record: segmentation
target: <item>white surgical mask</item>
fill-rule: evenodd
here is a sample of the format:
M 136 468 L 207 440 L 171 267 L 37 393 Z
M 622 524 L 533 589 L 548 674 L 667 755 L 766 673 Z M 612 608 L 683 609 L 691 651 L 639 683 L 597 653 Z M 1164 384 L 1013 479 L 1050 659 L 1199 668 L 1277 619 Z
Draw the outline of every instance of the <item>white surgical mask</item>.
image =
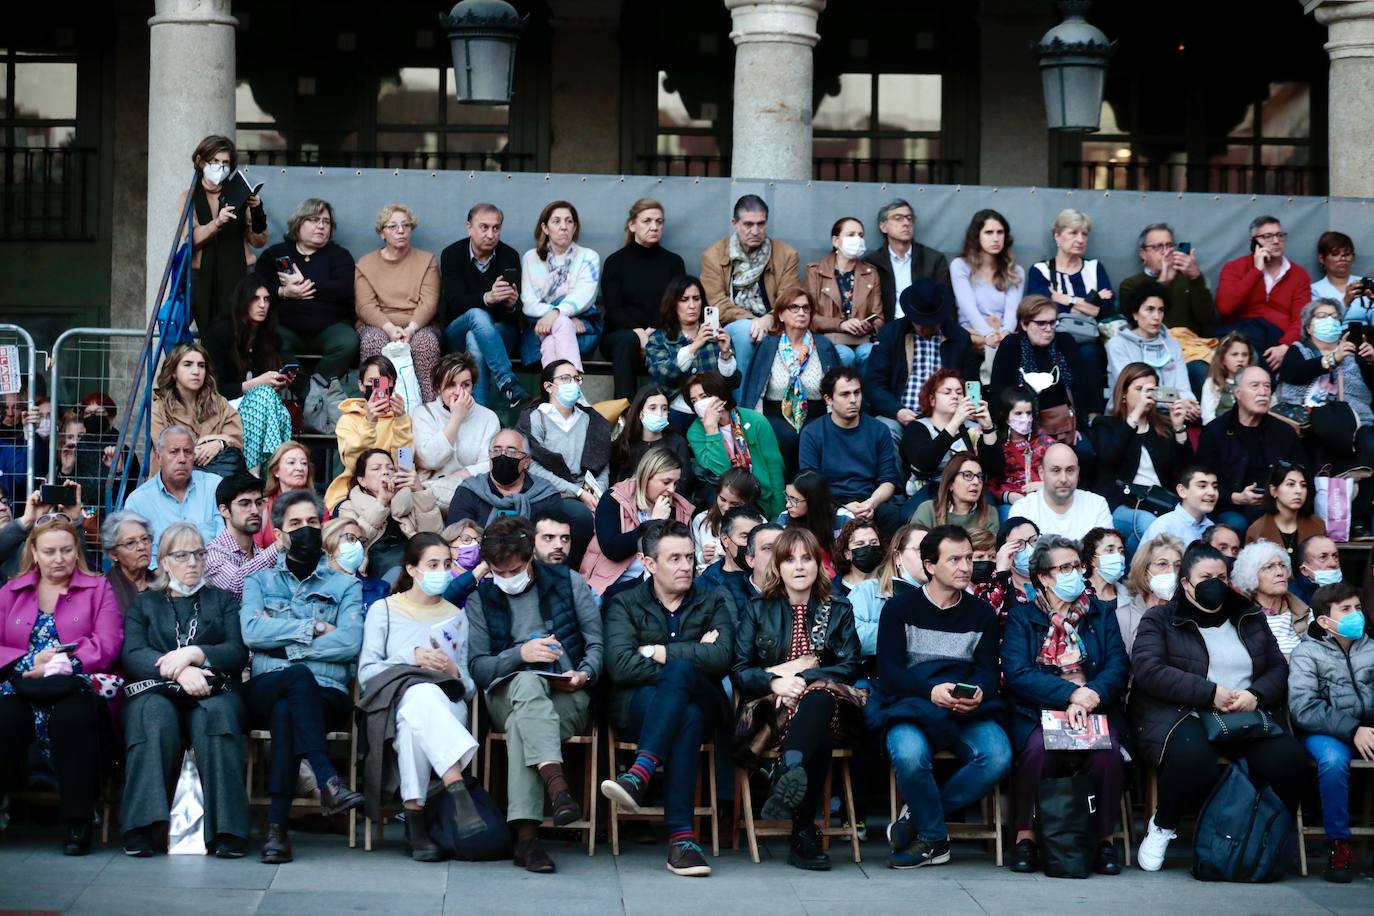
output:
M 704 419 L 711 405 L 711 398 L 703 398 L 694 403 L 693 408 L 695 412 L 700 418 Z
M 1177 574 L 1171 572 L 1152 575 L 1148 583 L 1152 593 L 1161 600 L 1171 600 L 1174 596 L 1178 582 Z
M 1031 372 L 1021 371 L 1021 376 L 1029 387 L 1037 394 L 1059 382 L 1059 372 L 1057 364 L 1051 372 Z
M 528 568 L 513 576 L 505 577 L 493 574 L 492 578 L 495 585 L 504 593 L 510 595 L 519 594 L 528 588 L 530 581 L 530 576 Z
M 863 237 L 859 236 L 848 236 L 841 239 L 839 250 L 842 254 L 851 259 L 858 259 L 865 253 L 865 243 Z
M 189 586 L 174 577 L 169 577 L 168 585 L 170 589 L 178 595 L 183 596 L 192 596 L 204 586 L 205 582 L 204 577 L 193 585 Z
M 212 184 L 217 186 L 221 184 L 229 174 L 229 166 L 219 163 L 210 163 L 203 168 L 202 173 L 205 180 Z
M 44 438 L 49 438 L 51 431 L 51 417 L 44 417 L 38 421 L 36 428 L 37 434 Z

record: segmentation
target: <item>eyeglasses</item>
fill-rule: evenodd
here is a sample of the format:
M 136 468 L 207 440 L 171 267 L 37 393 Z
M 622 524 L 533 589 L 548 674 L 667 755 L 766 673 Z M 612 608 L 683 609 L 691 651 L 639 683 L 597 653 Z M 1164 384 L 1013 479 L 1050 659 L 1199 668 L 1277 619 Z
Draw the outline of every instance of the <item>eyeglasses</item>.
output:
M 183 550 L 174 551 L 165 555 L 165 558 L 174 560 L 179 563 L 191 561 L 198 562 L 202 561 L 206 555 L 206 549 Z
M 1008 542 L 1019 545 L 1018 550 L 1028 546 L 1033 547 L 1038 543 L 1039 535 L 1033 535 L 1026 539 L 1014 539 Z
M 327 216 L 320 216 L 306 217 L 303 221 L 317 224 L 326 227 L 332 226 L 332 220 Z
M 965 470 L 960 470 L 957 475 L 962 481 L 969 483 L 979 482 L 980 483 L 986 481 L 987 475 L 981 472 L 976 472 Z
M 356 543 L 362 540 L 356 533 L 350 532 L 344 532 L 340 534 L 340 540 L 345 543 Z
M 395 232 L 399 232 L 408 231 L 414 228 L 415 223 L 411 222 L 406 222 L 402 223 L 387 223 L 382 227 L 384 231 Z
M 914 222 L 914 216 L 909 214 L 889 214 L 886 220 L 899 223 L 910 223 Z
M 1148 568 L 1152 570 L 1172 570 L 1177 571 L 1180 567 L 1180 562 L 1176 560 L 1172 560 L 1165 558 L 1159 558 L 1149 563 Z
M 553 383 L 561 385 L 566 384 L 581 384 L 585 377 L 579 373 L 577 374 L 567 375 L 567 374 L 556 376 L 552 379 Z
M 1057 574 L 1070 574 L 1074 572 L 1082 572 L 1084 568 L 1083 564 L 1078 561 L 1072 561 L 1048 568 L 1050 572 Z
M 142 536 L 133 537 L 117 543 L 113 546 L 127 551 L 131 551 L 138 548 L 150 546 L 152 543 L 152 538 L 146 534 Z
M 1158 253 L 1171 251 L 1175 250 L 1176 246 L 1174 242 L 1165 242 L 1163 243 L 1148 244 L 1141 246 L 1146 250 Z
M 1057 324 L 1057 319 L 1052 318 L 1043 320 L 1039 319 L 1032 319 L 1027 323 L 1030 325 L 1042 329 L 1051 329 Z
M 1285 231 L 1279 231 L 1277 232 L 1269 232 L 1255 235 L 1252 239 L 1263 242 L 1268 242 L 1276 240 L 1285 240 L 1289 234 Z
M 468 534 L 461 534 L 456 540 L 456 544 L 464 546 L 468 546 L 481 543 L 481 537 Z
M 503 457 L 507 457 L 521 459 L 528 457 L 526 453 L 514 447 L 497 447 L 493 446 L 489 451 L 490 458 Z
M 786 306 L 785 311 L 792 313 L 803 314 L 811 312 L 812 308 L 809 303 L 794 303 Z
M 800 505 L 807 501 L 805 497 L 797 497 L 787 496 L 785 501 L 788 507 L 792 507 Z
M 69 523 L 73 522 L 72 517 L 65 513 L 58 512 L 49 513 L 39 516 L 35 523 L 37 525 L 41 525 L 50 522 L 59 521 Z

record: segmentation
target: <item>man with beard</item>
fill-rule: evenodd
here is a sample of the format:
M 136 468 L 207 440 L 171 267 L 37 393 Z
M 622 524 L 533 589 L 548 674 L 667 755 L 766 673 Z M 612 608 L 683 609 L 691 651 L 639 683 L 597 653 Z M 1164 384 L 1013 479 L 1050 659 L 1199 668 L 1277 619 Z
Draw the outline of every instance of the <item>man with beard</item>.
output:
M 550 564 L 566 564 L 572 540 L 572 526 L 568 516 L 556 505 L 551 505 L 536 513 L 533 518 L 535 530 L 535 556 L 539 561 Z
M 276 566 L 279 552 L 277 543 L 259 550 L 253 537 L 263 528 L 262 512 L 265 501 L 262 481 L 250 475 L 238 474 L 222 480 L 216 489 L 217 510 L 225 523 L 225 529 L 206 545 L 206 578 L 214 585 L 242 599 L 244 579 L 250 574 Z

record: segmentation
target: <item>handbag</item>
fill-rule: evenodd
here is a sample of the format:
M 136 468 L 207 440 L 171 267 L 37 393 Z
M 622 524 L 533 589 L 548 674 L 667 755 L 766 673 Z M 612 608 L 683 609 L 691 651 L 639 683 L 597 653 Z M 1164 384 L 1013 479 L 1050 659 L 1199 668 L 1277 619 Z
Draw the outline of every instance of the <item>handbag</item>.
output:
M 1268 415 L 1290 426 L 1301 435 L 1307 432 L 1311 424 L 1311 409 L 1301 404 L 1282 403 L 1270 405 Z
M 29 678 L 15 677 L 11 682 L 17 695 L 31 704 L 43 706 L 51 705 L 87 689 L 87 684 L 82 678 L 74 674 L 54 675 L 38 678 Z
M 1223 743 L 1235 741 L 1276 737 L 1284 734 L 1283 728 L 1268 712 L 1258 709 L 1247 712 L 1223 713 L 1214 709 L 1199 713 L 1209 742 L 1214 743 Z
M 1092 871 L 1097 841 L 1093 822 L 1097 801 L 1092 779 L 1088 774 L 1081 772 L 1068 777 L 1041 779 L 1038 786 L 1036 816 L 1041 865 L 1047 876 L 1065 878 L 1088 878 Z
M 188 749 L 185 753 L 175 789 L 168 825 L 168 855 L 205 855 L 208 851 L 204 839 L 205 817 L 204 792 L 193 750 Z
M 151 691 L 166 696 L 179 705 L 192 706 L 209 697 L 195 697 L 188 694 L 180 683 L 162 678 L 152 678 L 124 685 L 125 699 L 130 699 L 143 693 Z M 206 671 L 205 675 L 212 697 L 230 690 L 230 681 L 217 673 Z
M 1315 478 L 1315 514 L 1326 521 L 1327 536 L 1337 543 L 1350 541 L 1353 510 L 1356 488 L 1355 481 L 1347 474 L 1337 475 L 1323 474 Z
M 317 373 L 310 377 L 303 409 L 305 427 L 312 432 L 333 435 L 342 414 L 340 406 L 345 399 L 345 394 L 338 378 L 328 379 Z
M 1297 838 L 1293 818 L 1270 785 L 1257 788 L 1250 778 L 1245 761 L 1230 765 L 1199 811 L 1194 832 L 1192 874 L 1198 880 L 1254 883 L 1280 880 L 1291 865 Z
M 1141 510 L 1156 515 L 1162 515 L 1171 511 L 1179 505 L 1180 501 L 1178 497 L 1161 487 L 1127 483 L 1118 480 L 1115 485 L 1122 493 L 1124 497 L 1122 503 L 1134 509 Z
M 1056 332 L 1068 334 L 1076 343 L 1092 343 L 1098 341 L 1101 333 L 1097 319 L 1073 312 L 1068 312 L 1059 315 L 1056 328 Z

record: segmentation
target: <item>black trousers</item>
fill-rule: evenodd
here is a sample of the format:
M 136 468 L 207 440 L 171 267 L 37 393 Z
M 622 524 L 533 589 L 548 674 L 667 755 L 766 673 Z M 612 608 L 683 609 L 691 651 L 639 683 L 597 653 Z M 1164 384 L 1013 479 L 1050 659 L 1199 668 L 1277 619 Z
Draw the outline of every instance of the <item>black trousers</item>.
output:
M 1158 806 L 1154 816 L 1156 827 L 1175 828 L 1183 815 L 1196 813 L 1223 773 L 1216 763 L 1219 754 L 1231 759 L 1242 758 L 1246 761 L 1251 777 L 1258 784 L 1269 784 L 1291 812 L 1295 812 L 1300 799 L 1307 763 L 1304 751 L 1291 735 L 1214 745 L 1207 740 L 1206 731 L 1199 718 L 1187 717 L 1177 725 L 1168 739 L 1158 776 Z
M 646 367 L 638 335 L 631 329 L 623 328 L 611 332 L 601 339 L 601 349 L 604 356 L 612 362 L 613 390 L 615 398 L 633 399 L 637 391 L 638 373 Z
M 782 754 L 794 750 L 801 753 L 807 774 L 807 789 L 797 813 L 794 824 L 810 824 L 816 817 L 821 803 L 825 780 L 831 766 L 833 743 L 830 732 L 830 722 L 835 713 L 836 701 L 834 695 L 824 690 L 814 690 L 802 697 L 789 725 L 781 747 Z
M 251 677 L 244 687 L 243 697 L 254 727 L 270 729 L 272 735 L 268 787 L 271 796 L 294 796 L 300 760 L 310 755 L 327 751 L 326 733 L 346 725 L 353 703 L 344 691 L 320 686 L 306 664 L 296 663 L 287 668 Z
M 101 732 L 99 718 L 104 706 L 92 692 L 82 690 L 51 705 L 49 721 L 50 745 L 60 793 L 60 814 L 64 821 L 89 821 L 93 815 L 98 789 Z M 13 786 L 26 761 L 25 751 L 35 739 L 32 705 L 21 697 L 10 695 L 0 698 L 0 790 Z

